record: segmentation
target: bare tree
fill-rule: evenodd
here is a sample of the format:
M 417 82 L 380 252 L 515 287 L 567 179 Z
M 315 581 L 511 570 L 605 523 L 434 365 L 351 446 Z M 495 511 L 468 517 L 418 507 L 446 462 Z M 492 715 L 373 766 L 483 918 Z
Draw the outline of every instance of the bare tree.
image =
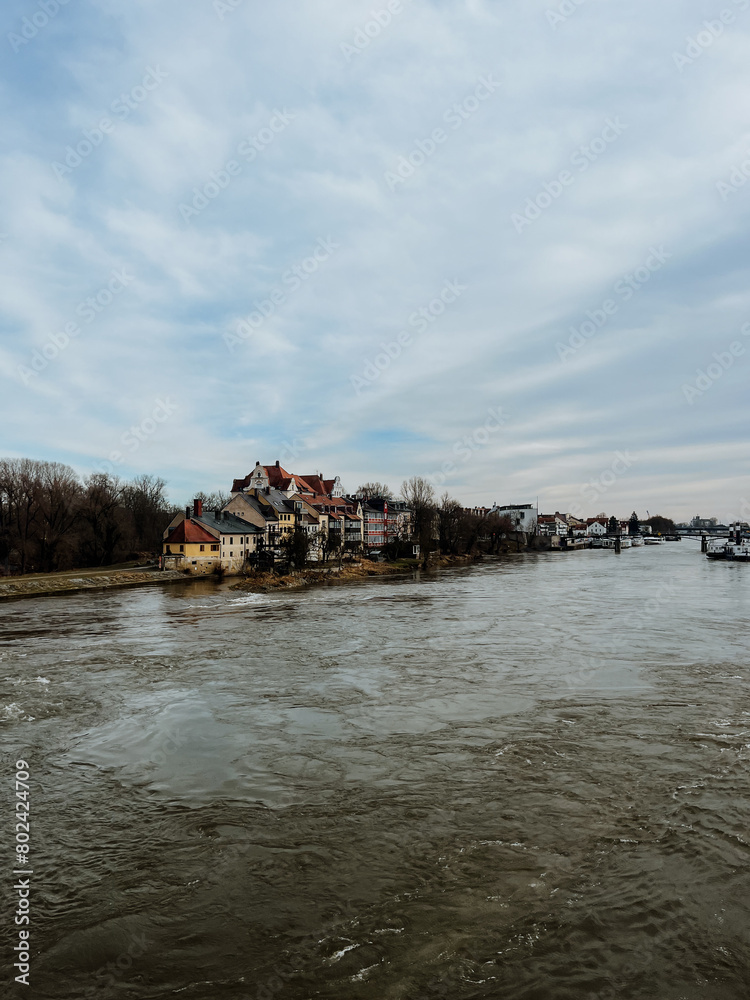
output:
M 192 506 L 193 499 L 197 499 L 201 501 L 205 510 L 221 510 L 230 501 L 230 496 L 222 491 L 216 490 L 208 494 L 202 491 L 195 493 L 188 503 L 184 504 L 182 510 L 187 506 Z
M 357 494 L 369 499 L 379 499 L 390 500 L 394 498 L 392 491 L 386 484 L 375 481 L 371 482 L 367 482 L 358 487 Z
M 464 512 L 460 503 L 454 499 L 447 492 L 440 498 L 440 504 L 437 510 L 437 522 L 440 551 L 447 554 L 455 554 L 459 552 L 464 516 Z
M 125 486 L 122 495 L 123 507 L 129 512 L 131 520 L 131 549 L 144 551 L 155 552 L 161 548 L 161 542 L 164 525 L 170 521 L 172 512 L 165 495 L 165 480 L 149 475 L 140 475 Z
M 120 482 L 119 477 L 104 473 L 95 473 L 85 479 L 85 491 L 81 511 L 81 518 L 84 528 L 81 544 L 81 555 L 88 564 L 99 565 L 110 565 L 114 559 L 114 554 L 123 536 L 123 523 L 121 507 L 125 486 Z
M 431 484 L 422 477 L 414 476 L 402 483 L 401 494 L 412 512 L 412 531 L 413 539 L 419 543 L 422 556 L 426 562 L 430 552 L 434 549 L 435 521 L 436 510 L 435 493 Z
M 73 530 L 79 520 L 82 489 L 78 476 L 70 466 L 46 462 L 40 464 L 38 484 L 39 497 L 39 568 L 45 573 L 61 568 L 62 562 L 69 566 L 73 560 Z

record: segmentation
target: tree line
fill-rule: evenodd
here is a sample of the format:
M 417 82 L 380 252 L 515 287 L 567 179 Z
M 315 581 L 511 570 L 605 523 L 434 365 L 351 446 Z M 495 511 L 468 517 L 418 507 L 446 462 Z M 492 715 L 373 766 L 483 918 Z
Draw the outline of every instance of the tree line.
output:
M 479 553 L 497 554 L 517 532 L 511 517 L 492 514 L 479 516 L 474 514 L 446 492 L 438 497 L 432 484 L 422 477 L 414 476 L 402 483 L 400 499 L 404 500 L 411 511 L 411 538 L 394 538 L 385 547 L 386 556 L 410 556 L 414 542 L 419 545 L 421 558 L 426 560 L 435 551 L 445 555 L 467 555 Z M 357 492 L 370 498 L 393 500 L 394 494 L 385 484 L 377 483 L 364 483 Z
M 107 473 L 95 473 L 82 478 L 69 466 L 60 463 L 18 459 L 0 459 L 0 574 L 20 574 L 102 566 L 156 554 L 161 548 L 163 531 L 178 509 L 166 500 L 164 480 L 146 474 L 127 481 Z

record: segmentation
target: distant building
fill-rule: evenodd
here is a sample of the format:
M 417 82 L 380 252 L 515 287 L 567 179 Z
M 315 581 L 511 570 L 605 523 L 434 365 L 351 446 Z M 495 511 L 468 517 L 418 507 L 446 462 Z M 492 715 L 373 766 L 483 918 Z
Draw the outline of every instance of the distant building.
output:
M 320 473 L 304 476 L 289 472 L 283 468 L 278 460 L 271 466 L 262 466 L 258 460 L 252 472 L 242 479 L 234 479 L 231 491 L 232 495 L 253 490 L 263 490 L 270 488 L 283 493 L 288 497 L 295 494 L 322 495 L 333 497 L 342 497 L 344 491 L 339 477 L 327 480 L 323 479 Z
M 718 522 L 716 517 L 708 518 L 703 518 L 699 516 L 695 516 L 690 523 L 690 527 L 698 529 L 710 529 L 717 526 Z
M 533 534 L 536 533 L 539 519 L 538 510 L 537 506 L 532 504 L 514 505 L 510 505 L 500 506 L 496 504 L 491 508 L 490 514 L 499 517 L 507 517 L 513 522 L 515 530 Z
M 360 500 L 364 529 L 364 544 L 367 549 L 377 549 L 393 541 L 400 540 L 405 541 L 411 539 L 411 527 L 412 511 L 404 500 L 374 498 Z
M 554 514 L 548 515 L 538 515 L 537 524 L 538 522 L 538 533 L 546 535 L 556 535 L 567 536 L 568 532 L 568 523 L 564 516 L 558 512 Z

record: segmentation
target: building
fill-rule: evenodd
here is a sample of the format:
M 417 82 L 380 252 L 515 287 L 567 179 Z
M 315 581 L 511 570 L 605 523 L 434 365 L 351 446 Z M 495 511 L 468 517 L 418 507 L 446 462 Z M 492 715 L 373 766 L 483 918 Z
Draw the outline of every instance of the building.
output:
M 205 575 L 220 571 L 231 576 L 243 572 L 251 555 L 257 550 L 259 542 L 263 537 L 263 529 L 226 511 L 204 512 L 201 500 L 195 500 L 193 506 L 175 517 L 164 533 L 161 568 L 183 570 L 192 575 Z
M 567 536 L 568 532 L 568 523 L 564 516 L 558 512 L 552 515 L 539 515 L 537 520 L 538 526 L 538 533 L 546 535 L 556 535 Z
M 343 497 L 344 493 L 340 478 L 337 476 L 332 479 L 324 480 L 321 473 L 303 476 L 286 471 L 277 460 L 273 466 L 262 466 L 258 460 L 252 472 L 242 479 L 233 480 L 231 492 L 232 496 L 242 492 L 262 490 L 270 488 L 283 493 L 289 498 L 295 494 L 313 496 Z
M 392 541 L 408 541 L 411 537 L 412 511 L 404 500 L 377 498 L 357 500 L 357 498 L 349 498 L 354 502 L 361 502 L 363 522 L 363 537 L 365 548 L 369 550 L 378 549 Z
M 607 518 L 589 518 L 586 523 L 585 534 L 590 537 L 603 536 L 607 534 Z
M 360 500 L 345 497 L 340 477 L 325 479 L 321 473 L 299 475 L 283 468 L 277 460 L 274 465 L 264 466 L 258 461 L 250 474 L 233 482 L 230 501 L 225 505 L 225 509 L 261 527 L 265 521 L 266 528 L 264 544 L 267 552 L 280 555 L 280 544 L 286 536 L 299 529 L 305 532 L 309 541 L 308 558 L 312 561 L 324 560 L 331 551 L 360 551 L 364 544 L 364 527 Z
M 514 505 L 508 505 L 502 506 L 494 504 L 490 512 L 491 514 L 498 517 L 508 517 L 512 522 L 514 526 L 514 530 L 532 534 L 536 533 L 539 518 L 537 506 L 532 504 Z

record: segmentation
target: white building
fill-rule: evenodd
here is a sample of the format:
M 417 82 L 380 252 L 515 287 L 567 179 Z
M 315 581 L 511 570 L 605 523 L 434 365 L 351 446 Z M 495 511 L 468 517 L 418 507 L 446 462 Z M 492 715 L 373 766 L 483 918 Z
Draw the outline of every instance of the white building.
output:
M 498 506 L 496 503 L 491 510 L 490 513 L 499 517 L 508 517 L 514 524 L 515 530 L 533 534 L 537 532 L 538 516 L 538 506 L 530 504 Z

